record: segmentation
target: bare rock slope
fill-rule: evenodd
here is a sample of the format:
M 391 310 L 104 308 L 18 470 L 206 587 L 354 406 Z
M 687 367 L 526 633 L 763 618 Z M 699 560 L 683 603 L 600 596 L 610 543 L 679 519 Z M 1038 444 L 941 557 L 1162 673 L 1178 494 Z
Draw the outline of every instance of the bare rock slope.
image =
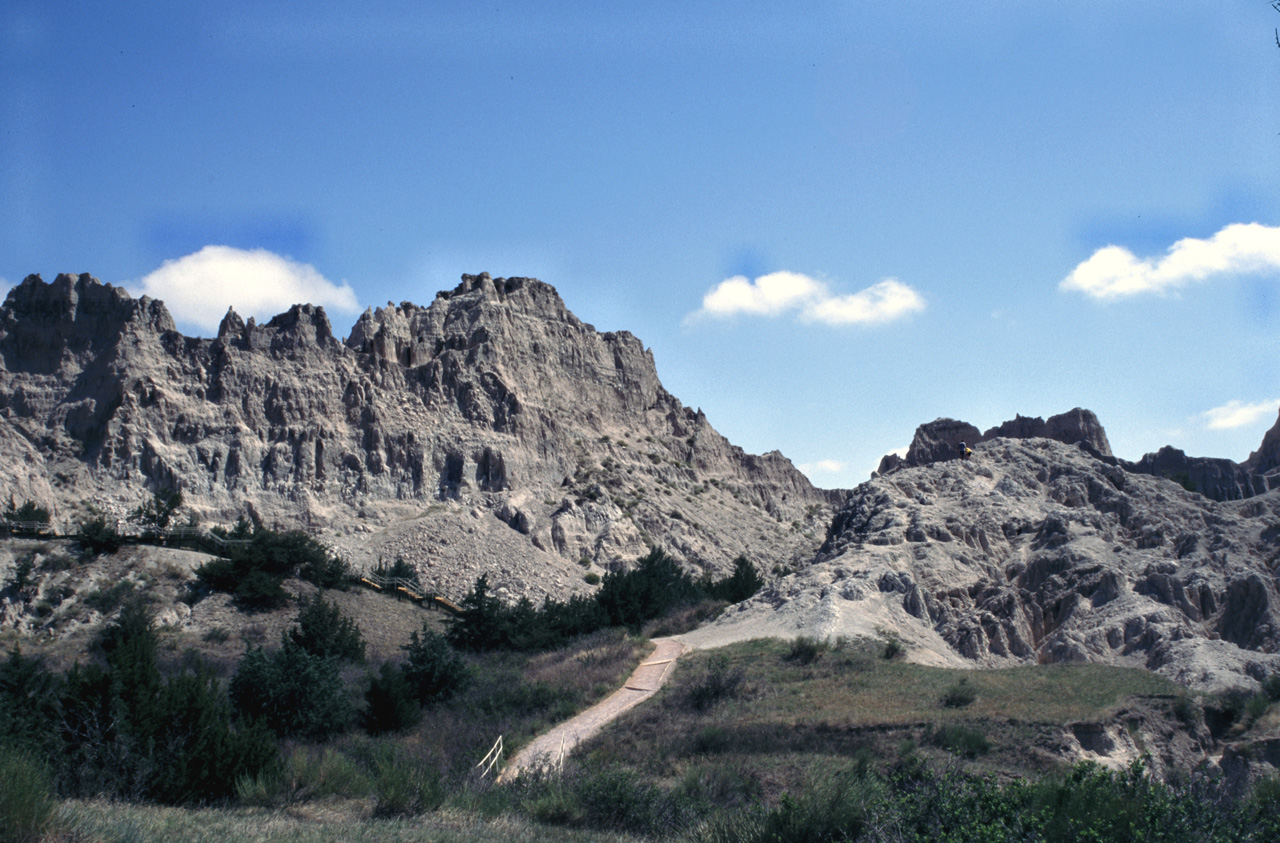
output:
M 163 304 L 86 276 L 61 275 L 51 284 L 33 275 L 11 290 L 0 312 L 0 481 L 19 503 L 28 498 L 51 508 L 60 527 L 72 526 L 88 501 L 122 516 L 157 488 L 181 488 L 191 512 L 207 526 L 250 513 L 268 523 L 316 530 L 360 565 L 402 557 L 420 568 L 427 584 L 455 594 L 484 572 L 512 595 L 560 594 L 583 586 L 581 566 L 613 566 L 657 542 L 689 561 L 723 571 L 737 554 L 786 563 L 813 555 L 839 494 L 816 489 L 781 454 L 749 455 L 717 434 L 702 413 L 684 406 L 660 385 L 651 353 L 629 332 L 599 332 L 570 313 L 553 287 L 532 278 L 494 278 L 481 273 L 423 306 L 408 303 L 367 311 L 340 341 L 322 308 L 300 304 L 260 326 L 229 311 L 212 340 L 179 334 Z
M 1219 503 L 1172 480 L 1127 469 L 1109 454 L 1104 438 L 1062 434 L 1075 445 L 1043 437 L 1050 427 L 1028 423 L 983 435 L 972 460 L 944 459 L 942 439 L 968 432 L 949 420 L 924 426 L 916 439 L 938 459 L 912 458 L 855 489 L 835 518 L 815 562 L 722 617 L 717 624 L 686 637 L 695 646 L 755 635 L 899 637 L 916 660 L 938 664 L 993 667 L 1068 661 L 1089 661 L 1147 667 L 1191 686 L 1212 691 L 1251 683 L 1280 667 L 1280 598 L 1273 569 L 1280 557 L 1280 497 L 1272 493 Z M 1077 412 L 1078 431 L 1094 428 L 1096 420 Z

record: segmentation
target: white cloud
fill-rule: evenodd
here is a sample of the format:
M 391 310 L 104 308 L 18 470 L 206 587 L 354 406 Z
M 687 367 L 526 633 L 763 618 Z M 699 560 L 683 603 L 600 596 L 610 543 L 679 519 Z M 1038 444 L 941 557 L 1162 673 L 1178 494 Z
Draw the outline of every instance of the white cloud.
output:
M 836 474 L 845 470 L 847 463 L 836 460 L 827 459 L 809 463 L 804 463 L 797 466 L 800 471 L 806 475 L 821 474 Z
M 215 332 L 229 305 L 245 318 L 252 316 L 263 320 L 286 310 L 295 303 L 312 303 L 338 312 L 355 313 L 358 309 L 355 293 L 346 281 L 339 285 L 327 280 L 311 265 L 299 263 L 263 249 L 247 251 L 225 246 L 210 245 L 191 255 L 164 262 L 161 267 L 143 278 L 134 292 L 162 300 L 176 321 L 194 325 L 211 334 Z
M 1112 300 L 1145 293 L 1162 293 L 1216 275 L 1280 271 L 1280 228 L 1250 223 L 1228 225 L 1208 239 L 1185 238 L 1176 242 L 1162 258 L 1140 259 L 1123 247 L 1110 245 L 1098 250 L 1088 259 L 1075 268 L 1059 285 L 1060 290 L 1079 291 L 1095 299 Z
M 1280 405 L 1280 399 L 1273 399 L 1250 404 L 1246 404 L 1238 400 L 1233 400 L 1224 405 L 1209 410 L 1201 414 L 1207 428 L 1216 430 L 1240 428 L 1257 423 L 1276 413 Z
M 689 315 L 686 321 L 704 317 L 726 318 L 740 314 L 775 316 L 796 310 L 802 320 L 820 322 L 828 325 L 873 324 L 888 322 L 924 309 L 925 301 L 915 290 L 893 278 L 887 278 L 857 293 L 843 296 L 833 295 L 825 283 L 799 273 L 780 271 L 757 277 L 754 282 L 741 275 L 724 280 L 704 296 L 701 309 Z

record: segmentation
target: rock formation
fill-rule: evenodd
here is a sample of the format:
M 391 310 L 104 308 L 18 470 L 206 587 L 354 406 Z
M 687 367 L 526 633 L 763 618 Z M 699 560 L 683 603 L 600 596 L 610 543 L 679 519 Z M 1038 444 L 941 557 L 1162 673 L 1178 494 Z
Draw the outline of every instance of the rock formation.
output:
M 420 567 L 427 583 L 454 594 L 487 570 L 499 588 L 535 597 L 582 587 L 582 565 L 609 566 L 639 556 L 651 542 L 719 572 L 740 552 L 762 562 L 790 562 L 813 554 L 838 495 L 816 489 L 781 454 L 748 455 L 719 436 L 702 413 L 684 406 L 661 387 L 650 352 L 629 332 L 598 332 L 568 311 L 554 289 L 540 280 L 472 275 L 425 307 L 407 303 L 366 311 L 341 342 L 322 308 L 299 304 L 261 326 L 229 310 L 212 340 L 180 335 L 162 303 L 83 276 L 60 275 L 51 285 L 33 274 L 12 290 L 0 311 L 0 478 L 18 503 L 28 498 L 51 508 L 59 525 L 71 526 L 88 501 L 122 516 L 159 487 L 181 488 L 191 512 L 205 524 L 230 522 L 242 514 L 319 532 L 362 565 L 401 556 Z
M 1074 411 L 1070 426 L 1021 419 L 984 433 L 972 460 L 942 459 L 951 440 L 973 430 L 949 419 L 922 426 L 904 464 L 855 488 L 837 514 L 814 564 L 782 580 L 690 638 L 710 642 L 750 626 L 759 634 L 898 636 L 918 661 L 979 667 L 1086 660 L 1147 667 L 1193 687 L 1216 690 L 1250 683 L 1280 668 L 1280 598 L 1273 569 L 1280 557 L 1280 491 L 1237 501 L 1216 502 L 1169 479 L 1128 470 L 1109 454 L 1104 433 L 1090 412 Z M 1035 435 L 1057 433 L 1075 445 Z

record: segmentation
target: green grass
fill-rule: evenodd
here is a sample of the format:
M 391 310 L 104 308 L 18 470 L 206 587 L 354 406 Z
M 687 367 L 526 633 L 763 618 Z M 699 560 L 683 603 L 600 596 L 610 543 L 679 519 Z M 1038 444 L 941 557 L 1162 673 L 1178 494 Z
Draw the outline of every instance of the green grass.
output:
M 64 826 L 80 833 L 83 839 L 113 843 L 144 843 L 179 840 L 189 843 L 399 843 L 537 843 L 541 841 L 562 841 L 566 843 L 631 843 L 637 839 L 625 835 L 550 827 L 512 816 L 489 818 L 450 810 L 406 819 L 374 819 L 367 816 L 367 804 L 353 801 L 333 801 L 280 810 L 254 808 L 186 809 L 89 801 L 69 801 L 60 805 L 60 818 Z
M 821 657 L 808 662 L 794 656 L 795 644 L 762 639 L 682 658 L 672 679 L 654 701 L 633 711 L 582 748 L 587 763 L 618 763 L 672 782 L 707 762 L 758 777 L 770 797 L 805 784 L 816 765 L 866 752 L 880 759 L 891 759 L 905 740 L 939 761 L 962 755 L 981 769 L 1011 775 L 1042 772 L 1044 759 L 1026 751 L 1029 745 L 1058 733 L 1065 724 L 1082 721 L 1101 722 L 1145 697 L 1159 716 L 1171 718 L 1178 686 L 1144 670 L 1095 665 L 1075 664 L 978 671 L 930 667 L 881 658 L 879 643 L 827 642 Z M 742 675 L 741 686 L 708 705 L 697 705 L 699 691 L 710 672 Z M 929 739 L 939 729 L 944 735 L 978 733 L 989 741 L 989 752 Z M 974 698 L 966 705 L 945 705 L 959 687 Z

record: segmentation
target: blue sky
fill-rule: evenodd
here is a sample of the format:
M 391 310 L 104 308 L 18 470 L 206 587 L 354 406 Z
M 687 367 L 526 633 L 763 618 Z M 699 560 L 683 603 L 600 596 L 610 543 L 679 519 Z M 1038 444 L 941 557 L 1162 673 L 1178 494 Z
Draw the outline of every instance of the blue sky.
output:
M 781 450 L 822 486 L 853 486 L 921 423 L 945 415 L 986 427 L 1018 414 L 1048 416 L 1080 405 L 1098 412 L 1117 454 L 1130 459 L 1169 443 L 1195 454 L 1244 459 L 1280 410 L 1280 13 L 1265 0 L 1041 2 L 551 3 L 104 3 L 9 0 L 0 9 L 0 286 L 34 273 L 83 272 L 164 299 L 186 332 L 205 335 L 227 306 L 266 318 L 300 297 L 325 305 L 341 335 L 365 306 L 407 300 L 425 304 L 465 272 L 536 276 L 556 286 L 572 311 L 601 330 L 629 329 L 652 347 L 664 385 L 747 451 Z

